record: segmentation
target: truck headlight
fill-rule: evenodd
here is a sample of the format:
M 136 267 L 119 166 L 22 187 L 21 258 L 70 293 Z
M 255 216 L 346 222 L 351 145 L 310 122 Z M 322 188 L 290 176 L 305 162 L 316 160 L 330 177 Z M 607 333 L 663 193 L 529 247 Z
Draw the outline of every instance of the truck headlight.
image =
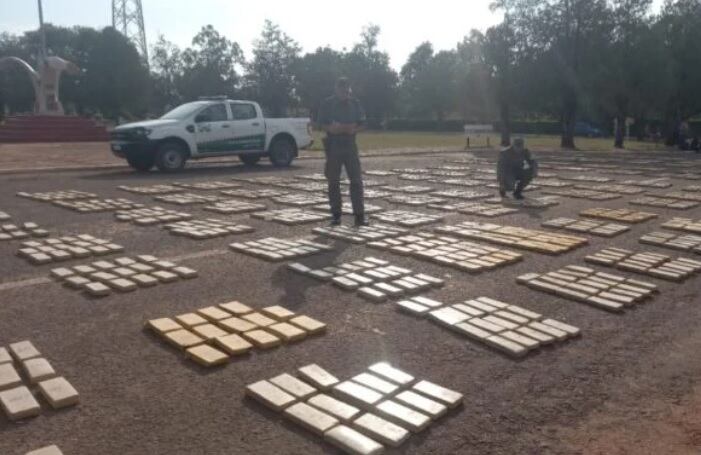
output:
M 147 137 L 151 134 L 152 130 L 146 128 L 140 127 L 141 128 L 136 128 L 134 131 L 135 134 L 140 137 Z

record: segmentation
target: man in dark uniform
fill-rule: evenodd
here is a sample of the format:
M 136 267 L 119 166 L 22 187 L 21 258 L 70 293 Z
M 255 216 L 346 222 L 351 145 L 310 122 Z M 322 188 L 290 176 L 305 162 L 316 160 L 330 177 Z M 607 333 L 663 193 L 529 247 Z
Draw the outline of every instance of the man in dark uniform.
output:
M 365 217 L 362 173 L 356 141 L 356 133 L 363 129 L 365 121 L 365 115 L 359 101 L 353 97 L 348 78 L 339 78 L 335 86 L 335 94 L 324 101 L 319 111 L 318 122 L 321 127 L 327 134 L 324 140 L 324 145 L 326 156 L 325 173 L 328 183 L 328 192 L 330 208 L 332 216 L 332 225 L 341 225 L 342 205 L 340 183 L 341 172 L 344 166 L 350 183 L 350 193 L 356 226 L 367 226 L 368 222 Z
M 497 178 L 499 185 L 499 191 L 502 198 L 506 197 L 506 191 L 513 191 L 513 195 L 516 200 L 523 200 L 523 192 L 527 186 L 537 174 L 537 163 L 532 157 L 528 149 L 525 148 L 525 143 L 523 138 L 516 138 L 511 146 L 502 150 L 499 154 L 497 169 Z

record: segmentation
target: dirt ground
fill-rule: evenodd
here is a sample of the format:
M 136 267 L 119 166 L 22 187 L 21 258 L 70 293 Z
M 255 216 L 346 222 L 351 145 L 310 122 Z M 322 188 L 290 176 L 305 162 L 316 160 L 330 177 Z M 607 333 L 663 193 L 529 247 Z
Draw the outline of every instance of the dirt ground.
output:
M 228 250 L 229 243 L 271 236 L 294 238 L 309 235 L 314 224 L 291 228 L 242 215 L 226 217 L 257 228 L 254 233 L 199 242 L 167 234 L 158 227 L 136 227 L 115 222 L 112 213 L 82 214 L 18 197 L 14 193 L 74 189 L 176 209 L 145 196 L 118 191 L 117 186 L 219 180 L 240 177 L 273 175 L 284 177 L 321 172 L 323 161 L 306 158 L 287 171 L 264 166 L 252 169 L 237 165 L 193 166 L 176 175 L 138 175 L 122 168 L 74 172 L 22 173 L 0 176 L 0 209 L 12 215 L 15 222 L 35 221 L 56 236 L 85 233 L 109 238 L 126 247 L 125 255 L 154 254 L 199 270 L 197 279 L 92 301 L 45 278 L 53 265 L 35 267 L 16 257 L 17 242 L 0 242 L 0 346 L 28 338 L 81 393 L 81 405 L 64 411 L 43 410 L 42 416 L 15 424 L 0 416 L 0 454 L 13 455 L 57 443 L 66 455 L 140 454 L 314 454 L 339 453 L 321 440 L 244 397 L 244 385 L 316 362 L 345 380 L 378 361 L 387 361 L 418 376 L 464 393 L 465 404 L 389 454 L 701 454 L 701 276 L 679 284 L 602 268 L 607 271 L 656 283 L 662 292 L 650 302 L 617 315 L 516 285 L 515 278 L 523 273 L 552 271 L 568 264 L 584 265 L 583 257 L 608 246 L 692 257 L 672 250 L 639 244 L 637 239 L 676 215 L 701 220 L 701 207 L 683 211 L 629 205 L 632 196 L 601 202 L 569 198 L 545 211 L 526 210 L 493 219 L 449 213 L 446 224 L 469 220 L 538 228 L 543 221 L 594 207 L 635 208 L 660 214 L 658 219 L 633 226 L 630 232 L 611 239 L 590 236 L 590 245 L 557 257 L 525 252 L 523 262 L 482 274 L 470 275 L 423 261 L 329 239 L 335 250 L 301 261 L 317 267 L 372 256 L 446 279 L 446 286 L 426 296 L 450 303 L 486 296 L 513 303 L 582 328 L 583 337 L 537 351 L 518 362 L 436 325 L 398 312 L 391 303 L 379 305 L 288 271 L 283 264 L 272 264 Z M 147 319 L 175 315 L 235 299 L 257 308 L 278 303 L 328 323 L 327 335 L 268 352 L 258 352 L 212 371 L 200 368 L 141 328 Z M 645 168 L 646 176 L 619 175 L 604 169 L 577 171 L 543 169 L 561 175 L 605 175 L 619 181 L 656 177 L 662 172 L 701 172 L 701 160 L 692 154 L 610 154 L 582 155 L 576 166 L 598 165 L 607 160 L 619 169 Z M 426 168 L 473 156 L 463 152 L 427 155 L 366 157 L 364 169 Z M 570 156 L 540 154 L 542 165 L 571 166 Z M 672 191 L 701 183 L 674 176 Z M 491 167 L 494 155 L 477 153 L 477 167 Z M 434 212 L 372 200 L 372 204 L 394 209 Z M 180 208 L 201 218 L 213 217 L 199 207 Z M 390 185 L 423 183 L 371 176 Z M 428 184 L 437 188 L 455 188 L 440 184 Z
M 88 143 L 67 143 L 57 144 L 53 143 L 33 144 L 0 144 L 0 173 L 10 173 L 20 171 L 48 171 L 52 170 L 77 171 L 84 169 L 114 168 L 127 166 L 125 160 L 116 157 L 111 153 L 109 143 L 103 142 L 92 142 Z M 363 156 L 401 156 L 449 151 L 461 148 L 438 146 L 411 147 L 407 146 L 387 148 L 381 148 L 375 147 L 361 152 Z M 219 165 L 224 164 L 231 165 L 240 164 L 238 157 L 222 157 L 203 160 L 199 164 L 210 165 Z M 317 159 L 321 157 L 323 152 L 317 148 L 300 151 L 299 159 Z

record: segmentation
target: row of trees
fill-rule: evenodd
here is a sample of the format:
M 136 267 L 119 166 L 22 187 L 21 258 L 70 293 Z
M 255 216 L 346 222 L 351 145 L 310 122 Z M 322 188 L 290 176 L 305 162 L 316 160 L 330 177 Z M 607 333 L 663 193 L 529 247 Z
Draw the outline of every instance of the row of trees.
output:
M 260 37 L 254 43 L 252 60 L 246 62 L 237 43 L 229 41 L 210 26 L 204 27 L 193 40 L 193 47 L 182 50 L 162 37 L 153 48 L 152 66 L 161 104 L 173 105 L 200 96 L 220 94 L 258 100 L 270 116 L 280 116 L 296 108 L 309 109 L 313 115 L 323 99 L 332 93 L 335 80 L 342 75 L 348 76 L 353 82 L 356 92 L 361 98 L 370 118 L 382 120 L 394 112 L 398 76 L 390 67 L 388 54 L 378 50 L 379 27 L 369 26 L 362 31 L 359 42 L 349 51 L 337 51 L 327 47 L 302 55 L 300 46 L 273 23 L 266 21 Z
M 576 120 L 584 113 L 594 114 L 600 118 L 617 120 L 616 145 L 623 146 L 625 118 L 634 118 L 639 125 L 653 119 L 660 121 L 670 140 L 681 122 L 701 113 L 701 56 L 697 34 L 701 27 L 701 3 L 697 0 L 667 0 L 658 16 L 650 14 L 652 0 L 495 0 L 493 7 L 506 13 L 503 23 L 487 32 L 485 49 L 494 49 L 484 54 L 485 62 L 490 68 L 496 96 L 500 104 L 503 123 L 508 123 L 510 110 L 546 113 L 562 121 L 562 147 L 574 147 L 574 129 Z
M 593 120 L 601 125 L 610 125 L 617 119 L 616 145 L 623 146 L 623 129 L 627 119 L 634 118 L 637 125 L 658 123 L 670 138 L 680 123 L 701 113 L 701 42 L 696 36 L 701 27 L 701 0 L 667 0 L 659 14 L 651 14 L 651 0 L 495 0 L 492 7 L 504 15 L 503 22 L 483 32 L 472 31 L 453 49 L 436 51 L 428 41 L 419 45 L 398 72 L 392 69 L 388 55 L 377 47 L 381 29 L 373 25 L 364 28 L 357 43 L 349 49 L 320 48 L 307 53 L 275 24 L 267 21 L 248 61 L 238 45 L 210 26 L 203 27 L 185 50 L 161 37 L 152 49 L 150 69 L 142 63 L 134 47 L 114 29 L 48 27 L 48 42 L 52 53 L 74 61 L 86 71 L 82 76 L 65 80 L 62 98 L 79 113 L 101 113 L 108 117 L 137 117 L 156 113 L 203 95 L 222 95 L 258 100 L 273 117 L 304 109 L 314 115 L 321 101 L 332 92 L 335 79 L 341 75 L 348 76 L 370 119 L 377 124 L 389 118 L 429 119 L 437 121 L 456 119 L 472 122 L 499 122 L 504 144 L 509 143 L 512 120 L 555 119 L 562 123 L 562 147 L 574 147 L 574 130 L 577 119 Z M 31 87 L 19 71 L 0 74 L 0 102 L 13 111 L 28 110 L 31 104 Z M 20 36 L 0 34 L 0 55 L 15 55 L 33 61 L 40 40 L 34 31 Z

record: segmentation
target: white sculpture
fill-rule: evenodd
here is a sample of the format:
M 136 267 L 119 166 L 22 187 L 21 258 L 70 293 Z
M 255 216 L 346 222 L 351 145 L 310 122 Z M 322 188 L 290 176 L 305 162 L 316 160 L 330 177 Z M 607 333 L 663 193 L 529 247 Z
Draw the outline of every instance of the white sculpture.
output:
M 55 56 L 48 56 L 47 51 L 45 27 L 44 26 L 42 0 L 37 0 L 39 17 L 41 44 L 38 69 L 34 70 L 28 62 L 16 57 L 8 57 L 0 58 L 0 71 L 15 63 L 26 70 L 34 88 L 35 93 L 34 114 L 39 115 L 50 115 L 61 116 L 65 114 L 63 107 L 59 99 L 59 87 L 61 74 L 65 71 L 70 74 L 76 75 L 80 73 L 80 68 L 71 62 Z
M 37 70 L 33 69 L 26 61 L 16 57 L 8 57 L 0 58 L 0 70 L 8 67 L 14 63 L 26 70 L 34 88 L 35 94 L 34 113 L 37 115 L 64 115 L 64 110 L 59 98 L 59 87 L 61 74 L 65 71 L 70 74 L 76 75 L 80 73 L 80 69 L 75 64 L 56 56 L 41 57 Z

